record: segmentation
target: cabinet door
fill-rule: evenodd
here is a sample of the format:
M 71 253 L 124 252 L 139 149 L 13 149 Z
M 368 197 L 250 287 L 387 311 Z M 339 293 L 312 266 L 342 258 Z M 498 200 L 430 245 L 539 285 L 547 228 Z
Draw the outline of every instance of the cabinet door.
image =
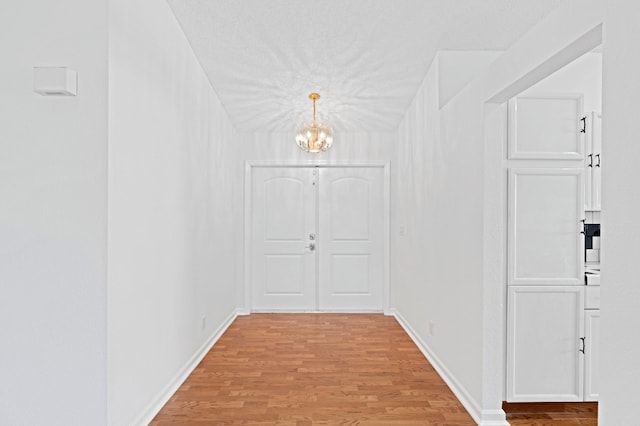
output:
M 582 344 L 580 339 L 583 335 L 584 289 L 580 286 L 565 286 L 561 287 L 543 286 L 513 286 L 508 289 L 507 383 L 507 402 L 540 402 L 581 401 L 583 397 L 583 375 L 584 357 L 580 351 Z
M 596 310 L 585 310 L 585 386 L 584 397 L 585 401 L 597 401 L 599 396 L 599 375 L 600 353 L 599 349 L 600 335 L 600 309 Z
M 513 285 L 581 285 L 584 280 L 584 239 L 581 233 L 583 229 L 581 220 L 583 216 L 584 168 L 538 168 L 534 169 L 512 168 L 509 172 L 508 276 L 508 284 Z
M 511 100 L 509 104 L 509 159 L 549 159 L 582 160 L 584 154 L 582 125 L 581 121 L 583 114 L 583 98 L 581 94 L 553 94 L 534 96 L 520 96 Z
M 590 210 L 599 211 L 601 210 L 601 172 L 602 168 L 601 147 L 602 143 L 601 140 L 601 117 L 599 113 L 591 113 L 592 131 L 592 142 L 593 158 L 591 192 L 591 206 Z

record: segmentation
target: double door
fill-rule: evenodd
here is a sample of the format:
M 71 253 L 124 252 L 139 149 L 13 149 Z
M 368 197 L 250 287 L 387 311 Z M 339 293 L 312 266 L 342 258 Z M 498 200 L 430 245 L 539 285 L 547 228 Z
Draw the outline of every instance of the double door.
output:
M 251 175 L 251 310 L 256 311 L 378 311 L 383 310 L 384 264 L 384 169 L 380 167 L 253 167 Z

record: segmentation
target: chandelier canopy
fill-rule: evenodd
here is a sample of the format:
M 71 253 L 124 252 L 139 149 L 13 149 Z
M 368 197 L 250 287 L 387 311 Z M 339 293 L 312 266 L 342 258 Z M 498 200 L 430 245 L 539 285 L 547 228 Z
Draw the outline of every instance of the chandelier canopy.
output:
M 305 124 L 298 129 L 296 133 L 296 141 L 299 147 L 305 151 L 316 153 L 323 151 L 327 151 L 333 144 L 333 130 L 327 125 L 317 122 L 316 117 L 316 102 L 321 96 L 317 93 L 311 93 L 309 96 L 313 103 L 313 121 L 309 124 Z

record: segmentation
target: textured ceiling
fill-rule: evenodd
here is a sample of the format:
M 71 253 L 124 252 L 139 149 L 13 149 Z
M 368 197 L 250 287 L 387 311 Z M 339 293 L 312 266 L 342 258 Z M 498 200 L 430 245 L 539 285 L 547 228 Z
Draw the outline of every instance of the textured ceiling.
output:
M 317 104 L 319 117 L 339 131 L 394 130 L 411 102 L 437 50 L 504 50 L 564 0 L 231 0 L 167 0 L 176 16 L 236 129 L 243 132 L 291 131 L 298 124 L 311 118 L 312 105 L 307 94 L 316 90 L 322 97 Z

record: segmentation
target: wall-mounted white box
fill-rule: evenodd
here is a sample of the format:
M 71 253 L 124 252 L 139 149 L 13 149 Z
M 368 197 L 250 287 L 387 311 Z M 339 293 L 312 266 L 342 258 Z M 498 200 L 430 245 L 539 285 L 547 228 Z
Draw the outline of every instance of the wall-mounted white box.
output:
M 39 94 L 45 96 L 77 96 L 77 71 L 64 67 L 34 67 L 34 91 Z

